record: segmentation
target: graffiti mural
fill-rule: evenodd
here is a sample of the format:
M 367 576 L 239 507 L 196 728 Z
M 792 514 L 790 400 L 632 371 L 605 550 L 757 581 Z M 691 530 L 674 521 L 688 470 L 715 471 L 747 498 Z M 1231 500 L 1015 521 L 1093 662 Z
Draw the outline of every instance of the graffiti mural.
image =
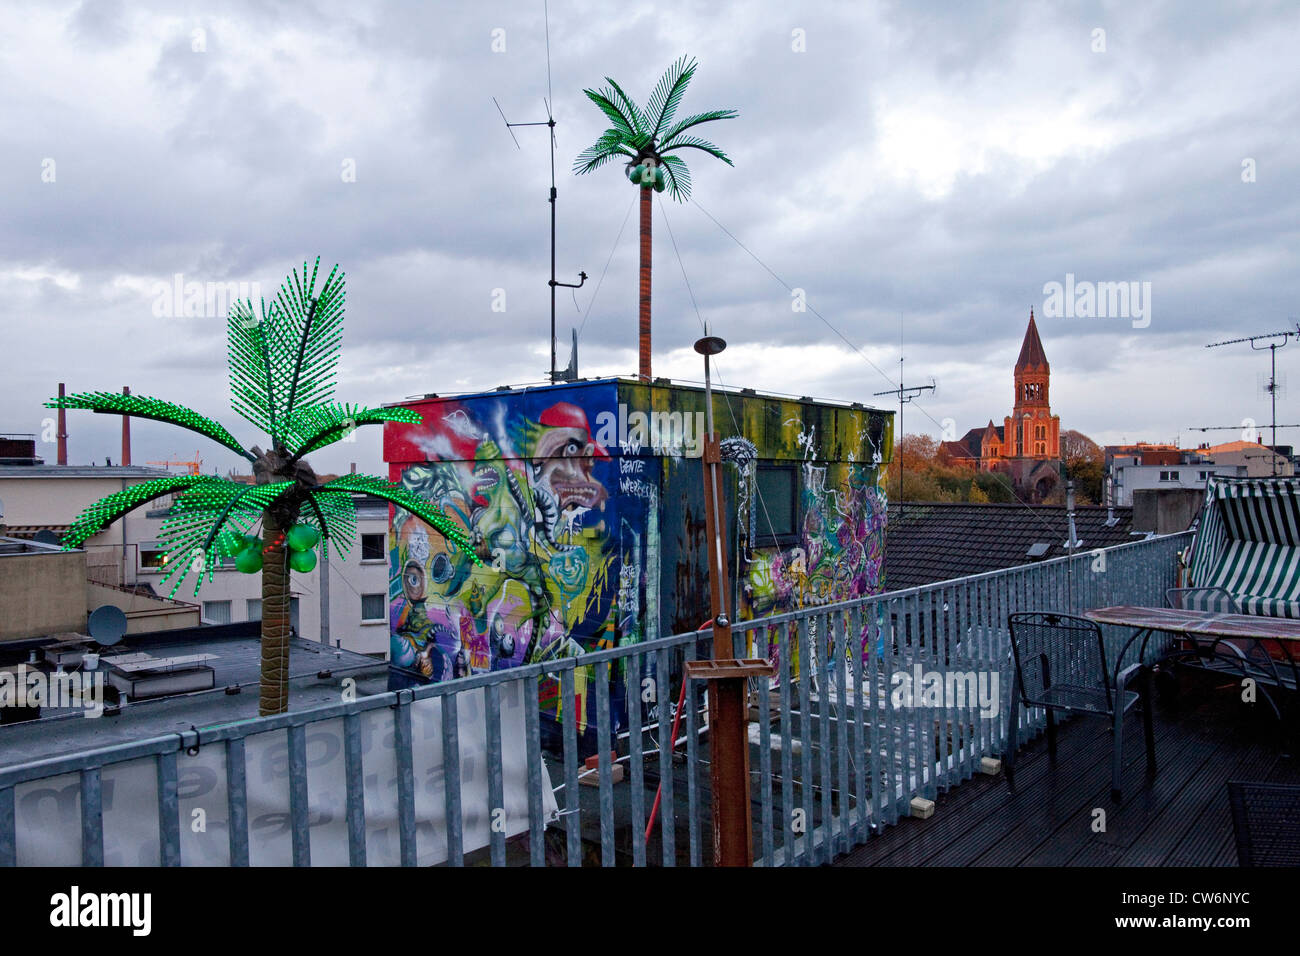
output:
M 751 617 L 760 617 L 864 596 L 879 591 L 884 555 L 885 502 L 869 468 L 856 465 L 822 466 L 805 465 L 801 496 L 802 525 L 798 544 L 786 548 L 752 549 L 744 572 L 743 604 Z M 833 487 L 827 487 L 828 472 L 833 472 Z
M 394 517 L 393 554 L 402 586 L 391 608 L 393 662 L 434 680 L 568 656 L 609 644 L 615 628 L 614 603 L 618 587 L 618 526 L 607 487 L 615 478 L 608 451 L 591 436 L 586 409 L 572 402 L 556 400 L 532 417 L 506 403 L 440 404 L 437 416 L 406 436 L 430 457 L 422 463 L 406 465 L 395 478 L 407 489 L 432 502 L 465 526 L 485 564 L 481 567 L 438 536 L 431 536 L 419 520 Z
M 569 385 L 487 392 L 456 398 L 432 396 L 409 404 L 423 414 L 421 424 L 386 426 L 384 451 L 392 479 L 436 506 L 465 529 L 483 566 L 416 520 L 395 514 L 390 535 L 390 647 L 395 680 L 435 681 L 557 659 L 696 629 L 710 616 L 701 457 L 705 417 L 703 390 L 678 385 L 607 379 Z M 882 585 L 885 509 L 882 480 L 891 444 L 888 412 L 747 393 L 715 394 L 713 414 L 729 479 L 724 527 L 730 548 L 734 607 L 741 620 L 877 593 Z M 784 531 L 770 534 L 768 505 L 762 499 L 759 479 L 771 469 L 791 474 Z M 587 731 L 594 709 L 594 668 L 575 670 L 579 732 Z M 620 715 L 629 696 L 621 663 L 610 674 L 611 703 Z M 540 692 L 544 714 L 560 715 L 558 683 L 543 679 Z
M 390 646 L 392 664 L 429 682 L 563 658 L 645 638 L 647 617 L 657 618 L 657 563 L 651 559 L 658 523 L 653 503 L 659 473 L 654 459 L 620 457 L 592 433 L 602 405 L 598 389 L 573 389 L 457 401 L 445 400 L 423 407 L 424 423 L 407 427 L 394 437 L 390 476 L 465 527 L 483 564 L 404 514 L 394 515 L 391 531 Z M 580 731 L 587 726 L 591 669 L 575 671 Z M 559 716 L 559 683 L 545 680 L 541 689 L 544 710 Z

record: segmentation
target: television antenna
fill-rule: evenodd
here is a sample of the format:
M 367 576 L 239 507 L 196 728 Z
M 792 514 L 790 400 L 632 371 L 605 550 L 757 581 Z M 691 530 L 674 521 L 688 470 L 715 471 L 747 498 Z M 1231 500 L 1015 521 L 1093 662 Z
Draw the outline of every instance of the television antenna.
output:
M 897 456 L 899 476 L 899 518 L 903 513 L 903 458 L 901 448 L 901 442 L 904 436 L 903 429 L 903 412 L 905 404 L 912 401 L 920 395 L 928 391 L 933 391 L 938 387 L 932 377 L 929 385 L 906 387 L 904 383 L 903 368 L 905 357 L 903 353 L 902 317 L 900 315 L 900 338 L 899 383 L 897 388 L 873 393 L 874 396 L 892 395 L 897 397 L 899 402 L 898 424 L 896 445 L 899 449 Z
M 1276 352 L 1287 345 L 1292 337 L 1300 335 L 1300 323 L 1296 323 L 1295 329 L 1238 338 L 1208 344 L 1206 348 L 1212 348 L 1245 342 L 1255 351 L 1263 351 L 1266 347 L 1270 353 L 1270 373 L 1268 381 L 1264 388 L 1269 393 L 1271 404 L 1271 431 L 1274 454 L 1273 463 L 1273 475 L 1277 475 L 1276 447 L 1277 443 L 1276 403 L 1280 387 L 1276 373 Z M 1257 342 L 1268 343 L 1257 346 Z
M 548 96 L 544 100 L 547 119 L 543 121 L 523 122 L 509 122 L 495 95 L 492 99 L 517 149 L 522 149 L 513 131 L 514 127 L 548 126 L 550 134 L 550 188 L 549 192 L 550 214 L 550 278 L 548 284 L 550 288 L 550 369 L 549 378 L 552 383 L 563 380 L 568 380 L 564 374 L 557 372 L 556 349 L 556 287 L 581 288 L 587 277 L 585 270 L 579 273 L 580 281 L 575 284 L 558 282 L 556 278 L 556 213 L 557 193 L 555 176 L 556 126 L 551 107 L 553 100 L 551 85 L 551 69 L 549 39 L 549 16 L 548 5 L 544 1 L 544 18 L 546 38 Z

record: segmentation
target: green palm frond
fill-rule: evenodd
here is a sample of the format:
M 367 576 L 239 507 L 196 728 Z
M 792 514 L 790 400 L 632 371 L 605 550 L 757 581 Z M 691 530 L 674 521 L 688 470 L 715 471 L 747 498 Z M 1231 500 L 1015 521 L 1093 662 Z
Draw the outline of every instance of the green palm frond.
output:
M 294 411 L 285 427 L 286 439 L 293 444 L 295 459 L 340 440 L 360 426 L 388 422 L 419 424 L 423 417 L 416 411 L 405 408 L 370 408 L 359 405 L 328 403 L 329 404 L 300 407 Z
M 627 117 L 632 131 L 636 136 L 649 137 L 653 131 L 649 129 L 646 116 L 620 86 L 611 77 L 605 77 L 606 81 L 609 85 L 609 91 L 603 91 L 606 95 Z
M 171 585 L 168 596 L 174 595 L 191 571 L 196 573 L 195 595 L 224 558 L 236 555 L 239 536 L 252 533 L 268 506 L 295 484 L 290 481 L 257 485 L 210 477 L 201 484 L 193 486 L 176 498 L 161 530 L 166 570 L 160 582 L 163 588 Z
M 181 405 L 150 397 L 109 392 L 86 392 L 72 394 L 45 402 L 44 408 L 85 409 L 104 414 L 115 414 L 155 420 L 177 425 L 199 433 L 214 440 L 250 461 L 254 457 L 219 423 Z
M 717 146 L 705 140 L 691 136 L 680 136 L 671 143 L 663 146 L 665 152 L 670 150 L 674 151 L 689 148 L 699 149 L 714 157 L 734 166 L 730 158 Z
M 453 521 L 437 510 L 428 502 L 416 496 L 408 490 L 381 478 L 364 475 L 353 474 L 341 476 L 321 487 L 323 491 L 341 490 L 363 492 L 386 500 L 406 510 L 434 528 L 457 548 L 466 551 L 476 564 L 482 565 L 466 532 Z
M 344 277 L 336 264 L 317 290 L 320 258 L 309 268 L 304 261 L 301 276 L 296 268 L 282 283 L 272 303 L 262 303 L 260 316 L 249 302 L 237 302 L 228 316 L 229 358 L 232 405 L 239 414 L 268 433 L 274 444 L 284 444 L 295 408 L 321 404 L 332 395 L 341 342 L 345 294 Z
M 211 476 L 193 475 L 176 475 L 139 483 L 101 499 L 84 509 L 72 523 L 63 538 L 64 550 L 79 548 L 88 539 L 99 533 L 128 512 L 141 505 L 161 497 L 199 485 L 222 480 Z
M 732 161 L 719 147 L 695 136 L 687 135 L 687 131 L 705 123 L 736 118 L 739 112 L 732 109 L 715 110 L 694 114 L 674 124 L 675 115 L 698 65 L 694 59 L 682 56 L 665 72 L 652 92 L 645 111 L 640 110 L 611 78 L 605 77 L 609 86 L 597 91 L 584 91 L 613 123 L 594 144 L 578 155 L 573 164 L 574 174 L 583 174 L 599 168 L 617 157 L 625 157 L 634 161 L 641 157 L 658 159 L 665 168 L 663 186 L 680 202 L 690 197 L 691 183 L 689 170 L 682 158 L 670 154 L 675 150 L 699 149 L 731 165 Z
M 697 61 L 683 56 L 670 67 L 660 79 L 650 97 L 646 111 L 648 132 L 657 139 L 661 137 L 680 103 L 697 67 Z
M 666 188 L 673 198 L 683 202 L 689 199 L 691 184 L 689 169 L 683 160 L 675 156 L 663 156 L 662 161 L 665 173 L 665 182 Z
M 635 113 L 628 113 L 618 105 L 611 98 L 614 94 L 609 89 L 594 90 L 588 89 L 583 92 L 605 115 L 613 125 L 612 129 L 618 132 L 630 142 L 637 135 L 642 132 L 639 120 Z
M 584 174 L 598 168 L 613 159 L 620 157 L 635 158 L 635 152 L 628 147 L 622 134 L 617 130 L 609 130 L 598 139 L 594 144 L 583 151 L 574 161 L 573 172 L 579 175 Z
M 260 315 L 255 311 L 252 302 L 241 300 L 232 305 L 227 318 L 229 380 L 231 389 L 231 406 L 236 413 L 269 435 L 277 432 L 275 395 L 280 391 L 287 391 L 288 382 L 277 379 L 277 373 L 283 375 L 284 369 L 276 367 L 271 360 L 270 334 L 276 323 L 273 313 L 268 311 L 265 299 L 260 304 Z
M 322 559 L 329 542 L 334 542 L 336 553 L 345 560 L 355 536 L 356 526 L 356 511 L 352 491 L 346 490 L 316 489 L 309 493 L 307 505 L 301 512 L 299 520 L 316 528 L 320 532 L 325 543 L 322 548 Z
M 738 111 L 730 109 L 724 109 L 695 114 L 674 125 L 671 129 L 662 133 L 661 140 L 665 148 L 671 148 L 670 144 L 678 136 L 687 130 L 703 123 L 738 118 Z
M 335 374 L 341 348 L 345 298 L 344 277 L 336 263 L 317 294 L 315 287 L 320 261 L 318 256 L 308 279 L 305 261 L 301 280 L 295 268 L 291 278 L 281 285 L 276 304 L 286 317 L 286 330 L 294 341 L 296 352 L 289 392 L 286 400 L 284 417 L 287 421 L 296 407 L 321 403 L 333 393 Z

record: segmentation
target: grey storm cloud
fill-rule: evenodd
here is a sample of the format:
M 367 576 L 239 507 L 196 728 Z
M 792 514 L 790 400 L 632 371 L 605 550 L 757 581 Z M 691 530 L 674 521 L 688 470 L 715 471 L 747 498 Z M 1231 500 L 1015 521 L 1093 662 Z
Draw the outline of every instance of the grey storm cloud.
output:
M 938 380 L 940 389 L 908 414 L 907 429 L 935 433 L 948 417 L 962 430 L 1007 413 L 1015 354 L 1033 306 L 1053 368 L 1053 405 L 1065 424 L 1102 440 L 1200 438 L 1187 427 L 1266 417 L 1255 355 L 1205 350 L 1214 339 L 1295 324 L 1300 78 L 1290 66 L 1300 35 L 1300 12 L 1291 4 L 708 3 L 549 3 L 550 93 L 542 2 L 423 3 L 95 2 L 8 2 L 0 54 L 0 173 L 6 189 L 0 225 L 0 318 L 6 331 L 7 373 L 0 381 L 0 430 L 40 433 L 57 381 L 77 390 L 120 387 L 185 403 L 241 429 L 227 408 L 223 318 L 156 314 L 159 282 L 257 282 L 268 296 L 289 269 L 316 255 L 347 270 L 349 310 L 339 397 L 369 403 L 543 379 L 547 362 L 549 166 L 545 127 L 504 130 L 493 96 L 513 122 L 544 120 L 549 99 L 557 122 L 558 279 L 589 273 L 584 289 L 557 297 L 561 363 L 568 355 L 569 327 L 581 327 L 581 368 L 590 375 L 635 368 L 637 218 L 633 191 L 614 166 L 575 178 L 571 161 L 604 127 L 582 90 L 613 76 L 638 99 L 682 53 L 701 61 L 682 110 L 736 107 L 741 117 L 707 129 L 736 165 L 694 157 L 692 203 L 659 202 L 654 225 L 656 371 L 698 378 L 690 346 L 704 318 L 732 344 L 717 365 L 727 384 L 868 402 L 897 381 L 900 334 L 907 381 Z M 1152 322 L 1140 330 L 1124 319 L 1043 317 L 1044 285 L 1070 275 L 1089 282 L 1151 282 Z M 72 415 L 72 460 L 116 457 L 116 421 Z M 188 456 L 189 437 L 143 422 L 136 429 L 137 459 Z M 321 468 L 380 468 L 378 432 L 322 455 Z M 208 467 L 238 464 L 215 447 L 202 448 Z M 793 311 L 790 287 L 802 290 L 814 312 Z M 506 311 L 492 311 L 495 290 L 505 290 Z

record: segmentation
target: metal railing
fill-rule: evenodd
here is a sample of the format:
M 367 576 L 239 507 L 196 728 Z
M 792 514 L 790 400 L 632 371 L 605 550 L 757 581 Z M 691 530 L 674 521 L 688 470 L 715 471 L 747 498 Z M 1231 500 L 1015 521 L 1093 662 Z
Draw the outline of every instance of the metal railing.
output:
M 168 735 L 0 769 L 0 865 L 56 864 L 359 865 L 703 865 L 711 845 L 707 715 L 703 681 L 682 686 L 684 663 L 709 653 L 710 632 L 702 631 L 264 718 Z M 1011 673 L 1007 614 L 1034 609 L 1070 610 L 1117 604 L 1158 605 L 1175 581 L 1176 556 L 1191 536 L 1181 534 L 733 625 L 737 655 L 773 658 L 778 676 L 751 694 L 751 779 L 756 859 L 763 865 L 807 865 L 830 861 L 906 814 L 913 797 L 932 797 L 978 772 L 981 758 L 1003 755 Z M 1042 712 L 1022 709 L 1022 741 L 1043 726 Z M 682 699 L 680 753 L 664 739 Z M 646 829 L 656 782 L 661 792 L 656 832 Z M 1127 635 L 1106 633 L 1112 649 Z

